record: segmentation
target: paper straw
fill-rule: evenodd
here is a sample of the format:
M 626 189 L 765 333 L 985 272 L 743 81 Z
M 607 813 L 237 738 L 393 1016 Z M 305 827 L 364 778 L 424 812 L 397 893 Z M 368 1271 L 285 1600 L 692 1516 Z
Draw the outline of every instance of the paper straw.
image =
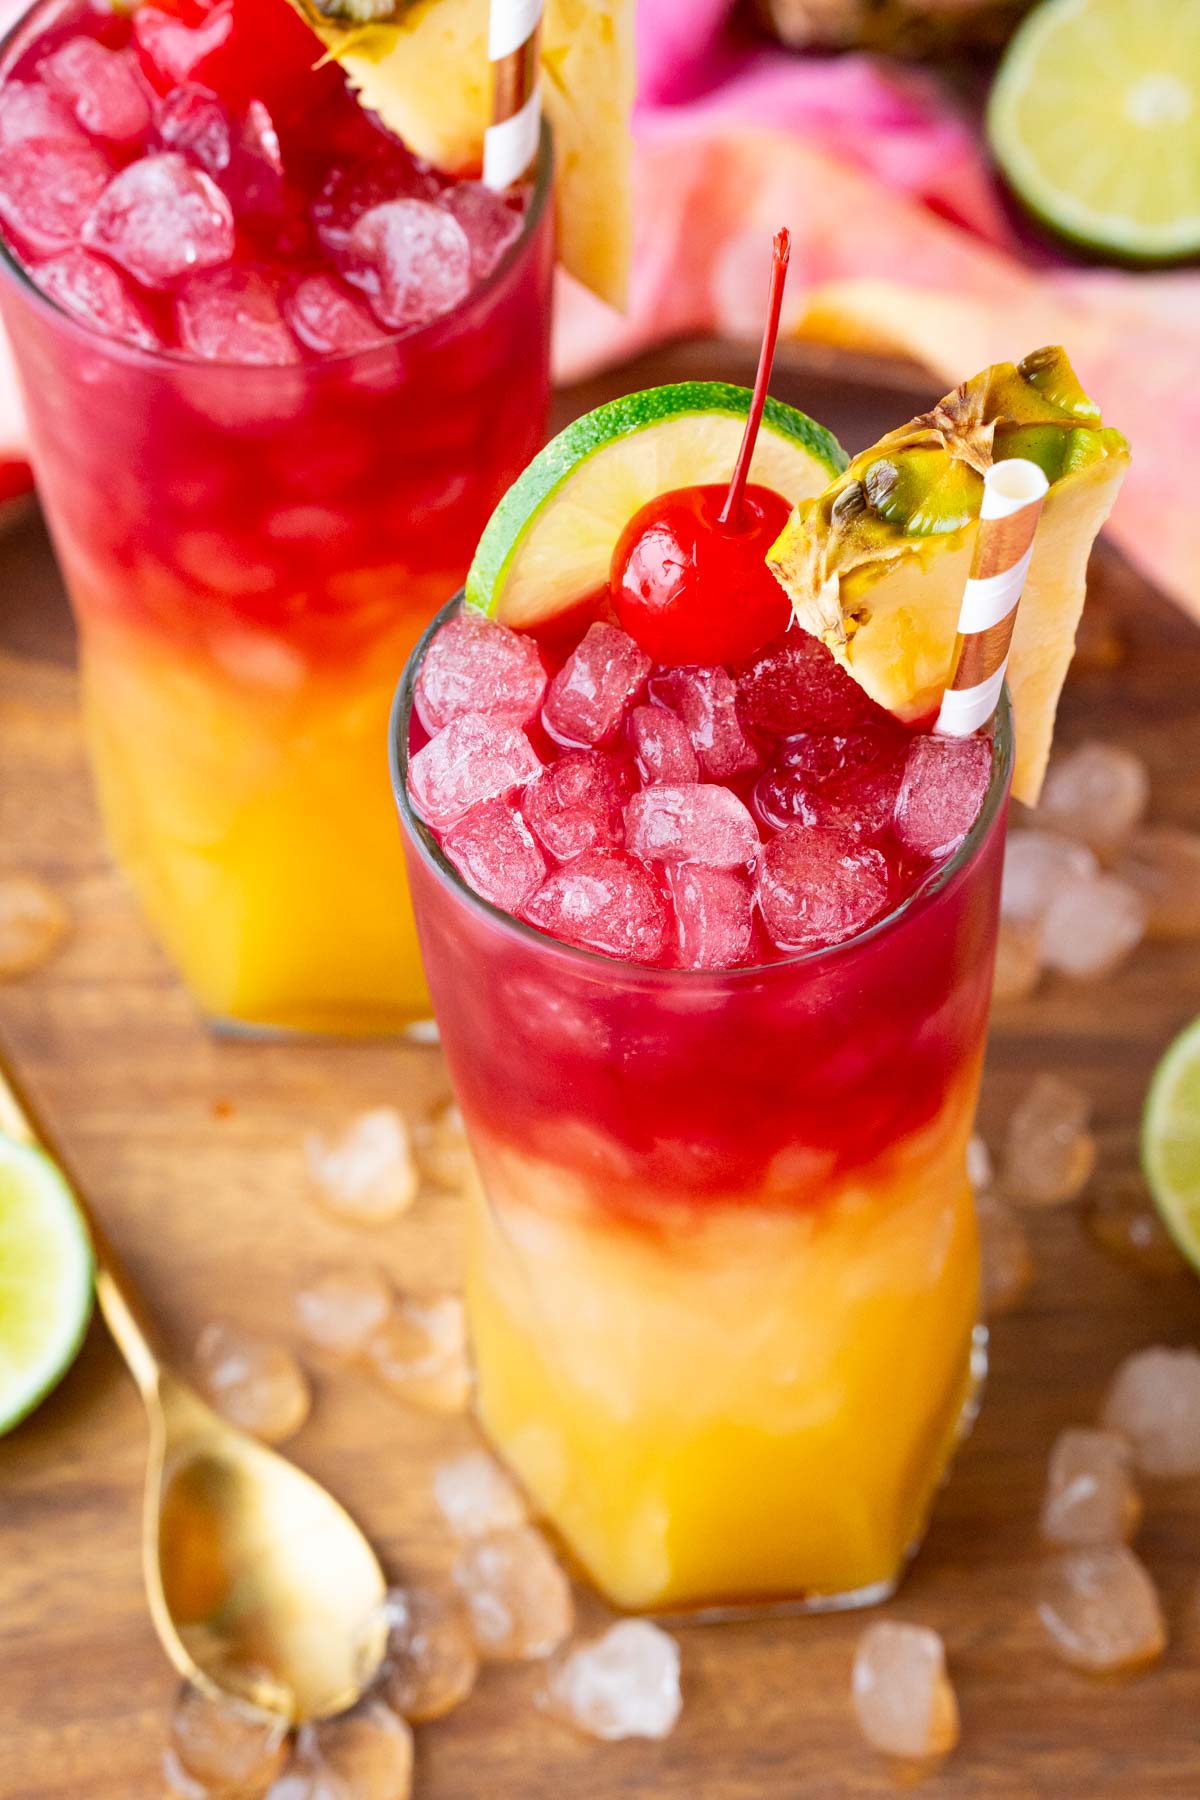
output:
M 484 136 L 483 182 L 492 189 L 504 191 L 527 172 L 537 154 L 540 132 L 541 110 L 537 61 L 538 43 L 544 0 L 492 0 L 489 18 L 488 52 L 492 75 L 492 122 Z
M 1032 553 L 1034 537 L 1049 483 L 1041 468 L 1029 460 L 1013 458 L 996 463 L 987 471 L 971 568 L 962 599 L 952 675 L 944 694 L 935 729 L 945 735 L 966 737 L 992 719 L 1002 688 L 1018 607 Z

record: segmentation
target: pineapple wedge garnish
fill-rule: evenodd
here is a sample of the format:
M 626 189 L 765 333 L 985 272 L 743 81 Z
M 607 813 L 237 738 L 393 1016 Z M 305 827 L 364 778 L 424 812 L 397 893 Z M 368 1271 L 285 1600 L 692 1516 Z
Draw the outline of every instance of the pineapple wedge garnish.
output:
M 1098 407 L 1085 395 L 1061 347 L 1032 352 L 1021 364 L 994 364 L 920 416 L 860 454 L 824 493 L 797 506 L 767 559 L 792 600 L 796 621 L 827 644 L 837 659 L 875 701 L 906 721 L 922 720 L 935 712 L 952 669 L 959 609 L 976 534 L 984 471 L 995 458 L 1026 456 L 1041 465 L 1050 482 L 1016 623 L 1007 674 L 1016 728 L 1013 794 L 1032 806 L 1038 798 L 1049 753 L 1057 707 L 1085 597 L 1087 564 L 1092 544 L 1112 508 L 1130 457 L 1122 434 L 1102 425 Z
M 547 0 L 540 41 L 542 98 L 556 148 L 559 255 L 566 268 L 602 298 L 621 306 L 627 291 L 632 227 L 630 114 L 634 87 L 633 0 Z M 491 92 L 487 47 L 489 0 L 292 0 L 328 51 L 339 63 L 364 104 L 417 153 L 442 168 L 455 172 L 480 166 L 484 131 L 490 122 Z

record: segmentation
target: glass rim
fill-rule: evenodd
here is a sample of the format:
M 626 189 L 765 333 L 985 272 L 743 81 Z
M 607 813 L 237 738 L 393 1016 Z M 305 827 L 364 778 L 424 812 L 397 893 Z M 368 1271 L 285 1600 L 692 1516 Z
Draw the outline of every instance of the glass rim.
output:
M 88 342 L 150 367 L 165 364 L 176 370 L 254 372 L 256 378 L 295 378 L 297 370 L 317 370 L 368 360 L 403 346 L 424 347 L 452 329 L 463 314 L 497 288 L 527 248 L 545 211 L 553 180 L 554 158 L 552 135 L 546 118 L 542 118 L 530 197 L 519 234 L 487 276 L 473 286 L 457 306 L 412 330 L 391 332 L 377 343 L 289 364 L 257 364 L 196 357 L 168 345 L 150 349 L 111 335 L 65 308 L 39 288 L 6 240 L 0 234 L 0 268 L 36 309 L 76 330 Z M 54 0 L 33 0 L 0 36 L 0 89 L 8 77 L 8 64 L 15 44 L 41 10 L 54 10 Z
M 962 875 L 985 845 L 1007 799 L 1014 760 L 1013 720 L 1008 686 L 1003 686 L 995 717 L 991 771 L 980 813 L 958 849 L 887 913 L 848 939 L 807 950 L 785 953 L 772 960 L 722 969 L 670 968 L 641 964 L 565 942 L 505 911 L 476 892 L 445 855 L 433 833 L 412 807 L 407 788 L 409 725 L 414 703 L 416 678 L 425 653 L 435 634 L 465 603 L 462 589 L 431 620 L 411 653 L 398 682 L 389 717 L 389 767 L 393 791 L 405 834 L 437 879 L 481 917 L 520 941 L 560 955 L 597 975 L 602 971 L 667 985 L 767 978 L 774 971 L 804 967 L 823 969 L 894 930 Z

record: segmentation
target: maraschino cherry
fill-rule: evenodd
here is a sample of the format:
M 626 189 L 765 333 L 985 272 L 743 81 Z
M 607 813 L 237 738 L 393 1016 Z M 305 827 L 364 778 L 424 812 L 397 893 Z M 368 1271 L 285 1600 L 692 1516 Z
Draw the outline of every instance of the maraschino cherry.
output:
M 778 331 L 790 248 L 789 232 L 781 229 L 774 238 L 768 317 L 744 436 L 728 490 L 718 484 L 684 487 L 661 494 L 638 510 L 619 537 L 610 568 L 610 595 L 621 626 L 658 665 L 737 663 L 786 630 L 791 610 L 787 595 L 766 565 L 765 556 L 790 514 L 790 503 L 772 489 L 747 481 L 767 392 Z

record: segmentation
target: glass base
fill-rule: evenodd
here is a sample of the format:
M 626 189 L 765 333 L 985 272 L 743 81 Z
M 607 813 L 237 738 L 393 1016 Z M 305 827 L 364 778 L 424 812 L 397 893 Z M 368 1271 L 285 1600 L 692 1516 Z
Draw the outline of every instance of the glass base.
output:
M 222 1016 L 204 1015 L 204 1023 L 213 1036 L 250 1042 L 297 1044 L 316 1042 L 360 1042 L 366 1039 L 390 1038 L 409 1044 L 434 1047 L 441 1043 L 436 1021 L 429 1019 L 402 1021 L 391 1017 L 377 1018 L 367 1014 L 359 1024 L 346 1021 L 323 1023 L 317 1018 L 311 1023 L 293 1025 L 260 1023 Z

